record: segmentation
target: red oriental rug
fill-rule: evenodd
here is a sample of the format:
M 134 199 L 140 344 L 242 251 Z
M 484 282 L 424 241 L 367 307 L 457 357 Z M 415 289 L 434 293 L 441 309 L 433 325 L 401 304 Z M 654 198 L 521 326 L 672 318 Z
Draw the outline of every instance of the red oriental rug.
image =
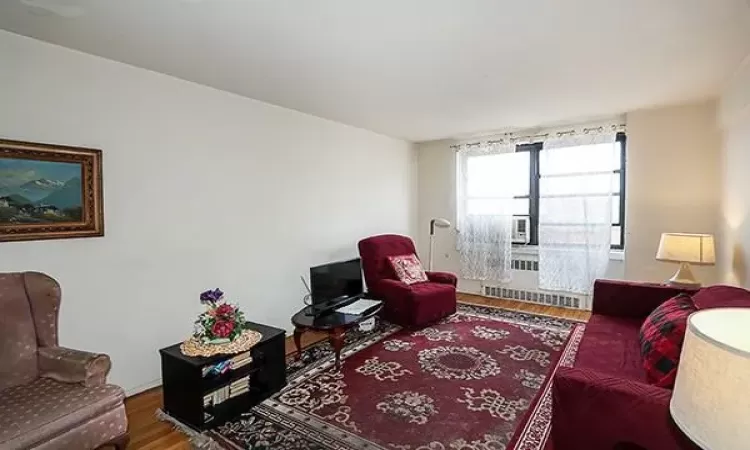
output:
M 393 325 L 381 324 L 371 333 L 352 333 L 343 354 L 344 362 L 339 371 L 332 367 L 333 358 L 326 344 L 320 344 L 305 352 L 301 361 L 289 360 L 288 387 L 253 410 L 251 414 L 218 428 L 210 435 L 225 448 L 320 450 L 385 449 L 396 450 L 542 450 L 548 437 L 551 406 L 550 378 L 559 366 L 571 366 L 585 325 L 576 322 L 485 307 L 461 305 L 458 313 L 432 326 L 419 330 L 405 330 Z M 513 447 L 507 446 L 515 433 Z

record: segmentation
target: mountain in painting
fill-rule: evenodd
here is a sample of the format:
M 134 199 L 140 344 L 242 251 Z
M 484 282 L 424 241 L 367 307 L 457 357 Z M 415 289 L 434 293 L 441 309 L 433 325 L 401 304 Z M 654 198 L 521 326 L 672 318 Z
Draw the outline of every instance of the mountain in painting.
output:
M 54 192 L 65 187 L 65 183 L 66 182 L 42 178 L 30 181 L 23 184 L 14 189 L 14 192 L 27 198 L 32 201 L 37 201 L 47 197 Z
M 36 202 L 41 205 L 51 205 L 61 209 L 77 207 L 82 207 L 82 189 L 81 178 L 76 177 L 69 180 L 60 188 Z
M 55 190 L 64 186 L 65 183 L 61 181 L 51 180 L 42 178 L 28 182 L 21 186 L 22 188 L 29 187 L 35 187 L 40 189 Z
M 23 196 L 17 194 L 13 194 L 6 197 L 5 197 L 8 201 L 11 204 L 20 206 L 32 204 L 33 202 L 27 198 Z

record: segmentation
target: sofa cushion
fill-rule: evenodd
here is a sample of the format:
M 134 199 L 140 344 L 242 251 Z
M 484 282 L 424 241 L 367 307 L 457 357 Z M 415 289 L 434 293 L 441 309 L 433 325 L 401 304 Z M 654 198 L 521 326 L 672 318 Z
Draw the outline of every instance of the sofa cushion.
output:
M 750 307 L 750 291 L 737 287 L 720 285 L 703 288 L 693 296 L 693 302 L 698 309 L 705 309 L 723 307 Z
M 124 394 L 121 388 L 111 385 L 105 385 L 94 387 L 85 387 L 79 384 L 67 384 L 44 378 L 39 378 L 30 383 L 16 386 L 0 391 L 0 448 L 6 449 L 29 448 L 58 434 L 75 427 L 122 405 Z
M 394 270 L 399 280 L 408 285 L 428 281 L 428 278 L 419 260 L 416 255 L 412 253 L 407 255 L 391 256 L 388 259 Z
M 63 449 L 88 450 L 118 450 L 112 445 L 104 447 L 102 445 L 126 434 L 128 425 L 126 410 L 124 404 L 118 407 L 79 425 L 75 428 L 57 435 L 53 438 L 35 446 L 33 450 L 59 450 Z M 161 440 L 156 440 L 161 443 Z
M 696 311 L 696 307 L 688 294 L 679 294 L 656 308 L 645 320 L 640 330 L 641 353 L 643 358 L 643 366 L 645 370 L 647 379 L 650 383 L 660 387 L 672 388 L 674 384 L 681 351 L 689 315 Z
M 596 370 L 601 373 L 627 379 L 644 382 L 646 381 L 641 358 L 640 345 L 638 337 L 641 323 L 640 319 L 618 317 L 594 314 L 587 323 L 585 332 L 579 347 L 575 364 L 576 368 Z
M 6 273 L 0 275 L 0 390 L 27 383 L 36 378 L 38 374 L 37 359 L 37 338 L 35 326 L 23 279 L 23 273 Z

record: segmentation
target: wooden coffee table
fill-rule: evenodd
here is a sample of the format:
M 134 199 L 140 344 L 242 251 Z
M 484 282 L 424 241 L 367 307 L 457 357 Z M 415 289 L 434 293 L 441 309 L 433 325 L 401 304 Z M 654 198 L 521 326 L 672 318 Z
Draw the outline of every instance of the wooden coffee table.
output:
M 327 332 L 329 341 L 333 348 L 335 353 L 335 367 L 338 371 L 340 367 L 340 353 L 344 344 L 344 336 L 346 331 L 373 317 L 377 316 L 383 308 L 382 304 L 365 314 L 355 315 L 339 313 L 334 311 L 318 317 L 312 314 L 311 308 L 307 307 L 295 314 L 292 318 L 292 323 L 295 327 L 294 334 L 294 340 L 297 352 L 297 357 L 301 356 L 301 337 L 304 332 L 309 330 Z

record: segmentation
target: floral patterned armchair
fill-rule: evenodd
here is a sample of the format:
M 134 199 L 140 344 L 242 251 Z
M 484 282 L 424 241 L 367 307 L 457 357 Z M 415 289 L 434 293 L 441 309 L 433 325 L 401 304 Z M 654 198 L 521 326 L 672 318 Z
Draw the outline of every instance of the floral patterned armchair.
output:
M 111 364 L 108 356 L 59 347 L 57 327 L 61 296 L 60 287 L 55 280 L 41 273 L 26 272 L 22 273 L 0 273 L 0 413 L 0 447 L 4 450 L 36 449 L 40 450 L 65 449 L 88 450 L 110 445 L 119 450 L 124 450 L 128 439 L 123 389 L 105 383 Z

